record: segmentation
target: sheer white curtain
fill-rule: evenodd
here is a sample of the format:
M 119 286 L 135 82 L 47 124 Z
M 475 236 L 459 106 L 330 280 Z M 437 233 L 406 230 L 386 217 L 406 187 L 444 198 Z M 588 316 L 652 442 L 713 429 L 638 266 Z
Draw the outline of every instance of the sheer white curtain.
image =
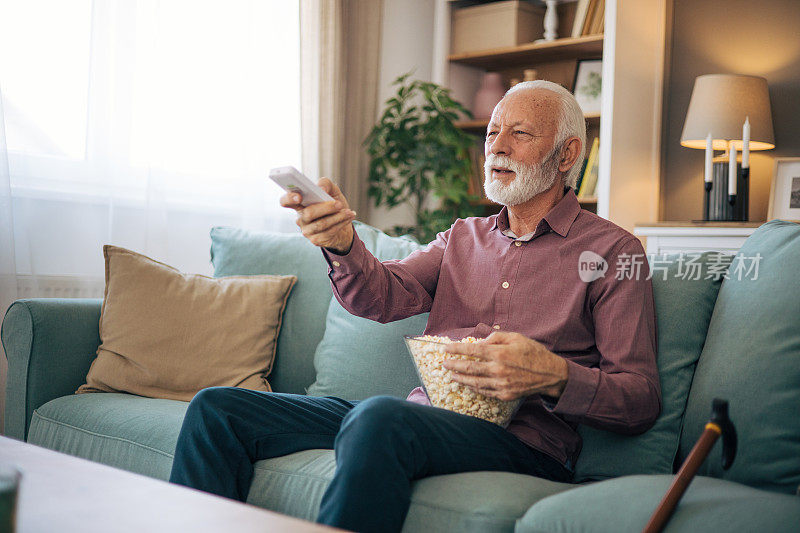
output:
M 375 123 L 379 80 L 381 31 L 383 16 L 383 0 L 302 0 L 300 13 L 302 82 L 303 163 L 310 176 L 325 176 L 334 180 L 342 190 L 351 206 L 363 221 L 369 209 L 367 194 L 369 158 L 362 144 Z
M 256 230 L 295 231 L 293 212 L 278 207 L 281 190 L 266 178 L 269 167 L 284 165 L 301 166 L 299 64 L 299 0 L 264 1 L 260 0 L 0 0 L 0 169 L 0 318 L 14 298 L 33 296 L 98 296 L 103 286 L 103 243 L 128 247 L 186 271 L 210 274 L 208 231 L 213 225 L 232 225 Z
M 13 243 L 13 223 L 11 213 L 11 198 L 9 182 L 7 155 L 5 145 L 5 135 L 3 118 L 2 95 L 2 87 L 0 87 L 0 314 L 4 317 L 6 308 L 17 296 L 17 287 Z M 7 372 L 7 364 L 4 350 L 0 344 L 0 432 L 2 434 L 5 408 L 5 387 Z

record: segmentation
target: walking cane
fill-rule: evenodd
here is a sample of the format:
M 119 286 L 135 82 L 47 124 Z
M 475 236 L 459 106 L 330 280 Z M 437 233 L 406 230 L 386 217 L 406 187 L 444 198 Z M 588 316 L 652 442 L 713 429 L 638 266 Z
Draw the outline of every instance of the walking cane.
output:
M 661 531 L 668 521 L 682 496 L 711 450 L 717 439 L 721 434 L 723 441 L 723 450 L 722 467 L 725 471 L 731 466 L 736 455 L 737 439 L 735 428 L 729 418 L 728 413 L 728 401 L 714 398 L 712 406 L 713 414 L 704 431 L 684 462 L 662 500 L 643 531 L 645 533 L 657 533 Z

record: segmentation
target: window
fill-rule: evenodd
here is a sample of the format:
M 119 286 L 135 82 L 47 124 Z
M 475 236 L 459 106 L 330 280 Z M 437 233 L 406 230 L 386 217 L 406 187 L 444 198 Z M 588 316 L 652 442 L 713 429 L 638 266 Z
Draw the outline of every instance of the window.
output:
M 265 179 L 269 168 L 282 165 L 300 166 L 299 1 L 264 2 L 257 0 L 104 0 L 31 0 L 3 3 L 0 9 L 0 80 L 4 106 L 12 192 L 23 193 L 115 196 L 135 200 L 144 198 L 157 180 L 164 201 L 236 210 L 236 198 L 254 188 L 272 187 L 275 199 L 282 192 Z

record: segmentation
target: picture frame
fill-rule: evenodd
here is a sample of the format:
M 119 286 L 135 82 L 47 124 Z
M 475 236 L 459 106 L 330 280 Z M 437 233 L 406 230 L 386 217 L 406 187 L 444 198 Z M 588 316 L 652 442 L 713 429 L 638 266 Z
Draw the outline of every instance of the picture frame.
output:
M 602 59 L 593 59 L 591 60 L 579 60 L 577 65 L 575 77 L 573 84 L 573 93 L 577 101 L 585 115 L 593 114 L 598 114 L 601 112 L 602 92 Z
M 776 158 L 774 168 L 771 185 L 767 219 L 771 220 L 776 218 L 789 221 L 800 221 L 800 156 L 790 158 Z

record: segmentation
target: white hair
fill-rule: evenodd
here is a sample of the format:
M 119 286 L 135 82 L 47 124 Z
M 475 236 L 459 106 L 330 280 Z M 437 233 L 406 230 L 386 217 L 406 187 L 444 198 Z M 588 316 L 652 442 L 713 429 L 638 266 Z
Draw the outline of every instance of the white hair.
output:
M 544 80 L 522 81 L 506 91 L 505 96 L 524 90 L 533 90 L 537 89 L 551 91 L 557 96 L 560 106 L 554 148 L 559 150 L 565 141 L 571 137 L 579 137 L 581 144 L 581 152 L 571 168 L 563 177 L 564 185 L 574 188 L 581 170 L 586 148 L 586 125 L 583 112 L 572 93 L 559 84 Z

